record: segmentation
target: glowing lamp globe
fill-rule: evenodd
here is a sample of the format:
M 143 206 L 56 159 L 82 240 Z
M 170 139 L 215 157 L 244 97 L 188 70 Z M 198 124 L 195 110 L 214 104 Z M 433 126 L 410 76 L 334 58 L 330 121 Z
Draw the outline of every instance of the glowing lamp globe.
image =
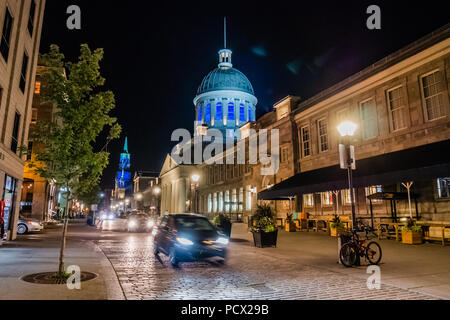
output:
M 339 132 L 342 137 L 349 136 L 353 136 L 358 126 L 354 123 L 350 121 L 344 121 L 346 122 L 342 122 L 337 128 Z

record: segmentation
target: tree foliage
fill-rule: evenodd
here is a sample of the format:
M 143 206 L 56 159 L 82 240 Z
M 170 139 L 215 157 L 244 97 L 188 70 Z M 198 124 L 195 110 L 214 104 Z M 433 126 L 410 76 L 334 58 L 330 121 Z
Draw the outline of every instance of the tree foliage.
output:
M 100 62 L 103 57 L 103 49 L 98 49 L 91 51 L 87 44 L 82 44 L 80 50 L 80 56 L 76 62 L 67 61 L 57 45 L 51 45 L 49 53 L 42 55 L 41 59 L 47 68 L 42 77 L 42 100 L 55 106 L 57 110 L 55 114 L 57 121 L 45 122 L 38 122 L 33 134 L 33 140 L 43 145 L 36 155 L 36 161 L 30 164 L 41 177 L 53 180 L 59 186 L 69 187 L 71 197 L 91 192 L 98 185 L 103 171 L 108 163 L 109 153 L 104 148 L 96 152 L 93 147 L 102 131 L 109 128 L 109 133 L 105 142 L 105 146 L 113 139 L 119 137 L 121 129 L 116 118 L 109 116 L 110 111 L 115 107 L 115 99 L 112 91 L 100 91 L 105 82 L 100 73 Z

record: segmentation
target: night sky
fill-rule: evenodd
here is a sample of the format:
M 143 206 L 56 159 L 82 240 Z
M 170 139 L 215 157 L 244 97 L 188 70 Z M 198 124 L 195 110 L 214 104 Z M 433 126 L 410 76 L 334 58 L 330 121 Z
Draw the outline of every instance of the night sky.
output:
M 112 90 L 116 97 L 116 108 L 113 113 L 123 128 L 122 138 L 110 144 L 110 163 L 103 176 L 102 187 L 112 188 L 124 137 L 128 136 L 129 150 L 131 154 L 132 171 L 143 170 L 159 172 L 165 157 L 174 144 L 169 141 L 172 131 L 177 128 L 193 129 L 194 113 L 193 99 L 202 78 L 218 64 L 217 51 L 223 47 L 223 17 L 227 15 L 227 47 L 233 50 L 233 65 L 247 76 L 253 85 L 258 100 L 257 117 L 270 110 L 275 102 L 287 95 L 298 95 L 304 100 L 449 22 L 448 15 L 443 2 L 433 1 L 422 2 L 422 7 L 411 1 L 307 1 L 288 1 L 210 1 L 206 2 L 190 1 L 107 1 L 47 0 L 40 52 L 47 52 L 50 44 L 58 44 L 68 59 L 74 59 L 78 56 L 80 43 L 88 43 L 91 49 L 100 47 L 106 50 L 101 72 L 106 79 L 106 89 Z M 82 30 L 71 30 L 66 29 L 66 8 L 73 4 L 79 5 L 82 12 Z M 372 4 L 380 5 L 382 14 L 382 30 L 368 30 L 366 8 Z

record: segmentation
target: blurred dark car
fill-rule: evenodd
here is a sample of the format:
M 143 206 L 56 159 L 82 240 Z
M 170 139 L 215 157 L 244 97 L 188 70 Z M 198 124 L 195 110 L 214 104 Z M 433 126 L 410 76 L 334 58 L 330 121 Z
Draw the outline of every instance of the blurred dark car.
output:
M 127 221 L 128 231 L 129 232 L 148 232 L 152 230 L 155 223 L 154 219 L 148 215 L 144 213 L 131 213 L 128 217 Z
M 229 239 L 215 228 L 206 217 L 196 214 L 172 214 L 163 216 L 153 230 L 154 238 L 153 250 L 155 255 L 161 252 L 168 256 L 172 266 L 177 267 L 180 262 L 194 261 L 217 257 L 221 259 L 220 261 L 224 262 L 226 258 Z

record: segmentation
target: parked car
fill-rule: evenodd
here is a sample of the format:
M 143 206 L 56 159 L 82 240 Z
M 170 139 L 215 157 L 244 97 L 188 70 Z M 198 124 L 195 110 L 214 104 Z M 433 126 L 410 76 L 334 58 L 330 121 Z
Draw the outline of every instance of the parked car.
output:
M 153 250 L 156 256 L 161 252 L 168 256 L 173 267 L 177 267 L 180 262 L 196 261 L 211 258 L 219 258 L 221 262 L 225 261 L 227 253 L 227 247 L 229 242 L 229 238 L 215 228 L 206 217 L 198 214 L 172 214 L 163 216 L 160 220 L 158 225 L 154 227 L 154 237 Z
M 17 229 L 17 233 L 20 234 L 25 234 L 29 232 L 36 232 L 41 231 L 45 228 L 42 222 L 36 219 L 30 218 L 19 217 Z
M 134 212 L 129 215 L 127 220 L 128 232 L 148 232 L 152 230 L 154 225 L 154 219 L 148 215 L 144 213 Z

